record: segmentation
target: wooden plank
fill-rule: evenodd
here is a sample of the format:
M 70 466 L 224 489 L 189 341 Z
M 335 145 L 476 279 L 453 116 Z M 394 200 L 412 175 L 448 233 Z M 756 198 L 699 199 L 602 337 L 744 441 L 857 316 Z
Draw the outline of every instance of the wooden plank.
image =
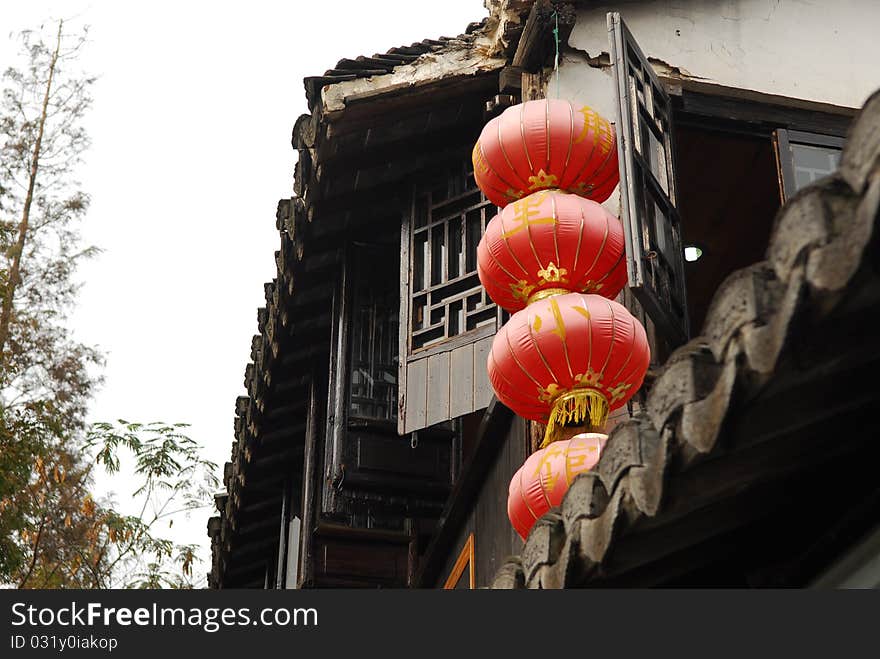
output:
M 489 336 L 477 342 L 473 345 L 474 354 L 473 365 L 473 386 L 474 410 L 482 409 L 487 407 L 494 393 L 489 382 L 487 366 L 488 354 L 489 354 L 494 336 Z
M 823 103 L 768 96 L 749 91 L 716 85 L 686 81 L 681 81 L 683 92 L 681 96 L 681 111 L 686 114 L 710 117 L 761 126 L 769 134 L 769 126 L 787 126 L 791 129 L 845 137 L 857 110 Z
M 450 379 L 450 352 L 435 354 L 427 359 L 427 405 L 425 425 L 430 426 L 449 419 Z
M 405 428 L 404 432 L 408 433 L 426 427 L 427 395 L 427 358 L 409 363 L 406 376 L 406 394 L 405 403 L 406 407 Z
M 473 385 L 474 367 L 474 344 L 469 344 L 450 351 L 450 380 L 449 415 L 453 418 L 467 414 L 474 410 L 474 389 Z
M 407 403 L 409 396 L 409 367 L 407 360 L 409 353 L 409 340 L 411 331 L 410 308 L 410 240 L 412 216 L 414 212 L 415 194 L 410 194 L 408 213 L 404 213 L 401 230 L 400 249 L 400 296 L 399 319 L 398 346 L 399 367 L 398 372 L 398 419 L 397 428 L 400 435 L 409 431 L 414 419 L 415 409 L 411 411 Z
M 456 562 L 443 586 L 443 589 L 458 589 L 459 583 L 466 567 L 468 571 L 467 589 L 475 589 L 475 577 L 474 534 L 470 532 L 466 541 Z
M 314 379 L 310 382 L 307 424 L 304 446 L 304 461 L 302 475 L 301 499 L 303 512 L 302 519 L 302 545 L 299 558 L 299 567 L 297 571 L 298 581 L 297 587 L 302 587 L 302 583 L 309 583 L 314 572 L 314 560 L 312 544 L 312 529 L 315 522 L 318 503 L 317 462 L 319 458 L 317 445 L 320 429 L 320 416 L 317 385 Z
M 408 545 L 351 542 L 346 540 L 321 538 L 316 541 L 317 557 L 316 571 L 321 575 L 341 577 L 365 578 L 369 580 L 386 581 L 402 586 L 406 581 Z

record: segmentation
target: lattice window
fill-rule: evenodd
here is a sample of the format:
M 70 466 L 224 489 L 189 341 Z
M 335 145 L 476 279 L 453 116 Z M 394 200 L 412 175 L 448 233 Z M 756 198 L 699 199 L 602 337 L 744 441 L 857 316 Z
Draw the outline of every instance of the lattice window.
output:
M 411 276 L 410 283 L 410 352 L 425 349 L 459 335 L 496 323 L 499 311 L 482 288 L 476 272 L 477 246 L 487 223 L 498 210 L 478 190 L 469 167 L 463 165 L 438 176 L 428 184 L 417 186 L 414 194 L 410 234 Z
M 354 270 L 354 290 L 352 303 L 351 362 L 349 388 L 349 415 L 356 418 L 392 421 L 397 420 L 398 370 L 398 328 L 399 324 L 398 267 L 392 252 L 357 245 L 353 254 Z
M 481 285 L 476 271 L 477 247 L 486 225 L 498 210 L 481 195 L 474 182 L 468 154 L 462 153 L 462 164 L 434 172 L 413 186 L 410 212 L 403 217 L 401 237 L 400 338 L 398 433 L 403 434 L 421 430 L 487 407 L 492 394 L 486 370 L 486 360 L 493 336 L 502 322 L 502 310 L 489 299 Z

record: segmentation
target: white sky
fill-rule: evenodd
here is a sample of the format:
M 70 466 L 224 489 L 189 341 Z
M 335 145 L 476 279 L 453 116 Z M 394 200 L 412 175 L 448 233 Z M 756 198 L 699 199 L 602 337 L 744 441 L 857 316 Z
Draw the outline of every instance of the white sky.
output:
M 343 57 L 367 56 L 422 39 L 456 35 L 487 14 L 481 0 L 447 0 L 439 4 L 399 0 L 303 2 L 127 2 L 63 0 L 3 1 L 0 5 L 0 68 L 7 68 L 15 53 L 6 35 L 61 17 L 90 25 L 90 43 L 81 61 L 84 69 L 101 77 L 94 89 L 94 106 L 84 122 L 93 140 L 80 177 L 93 202 L 83 228 L 85 243 L 100 246 L 105 252 L 80 270 L 84 285 L 72 324 L 81 342 L 97 345 L 107 354 L 106 383 L 91 407 L 90 419 L 188 422 L 190 435 L 205 447 L 205 456 L 221 465 L 230 458 L 235 397 L 244 393 L 243 378 L 259 306 L 264 304 L 263 284 L 275 275 L 273 253 L 280 246 L 274 220 L 277 199 L 291 196 L 295 153 L 289 144 L 294 121 L 306 108 L 302 78 L 321 74 Z M 214 508 L 176 521 L 172 536 L 179 541 L 200 543 L 209 556 L 205 525 Z M 131 489 L 124 478 L 98 483 L 123 503 Z

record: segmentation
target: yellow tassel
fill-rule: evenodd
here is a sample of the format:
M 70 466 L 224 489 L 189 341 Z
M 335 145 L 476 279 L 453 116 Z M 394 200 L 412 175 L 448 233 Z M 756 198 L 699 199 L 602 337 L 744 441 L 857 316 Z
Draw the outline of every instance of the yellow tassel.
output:
M 539 448 L 543 449 L 551 443 L 560 440 L 563 427 L 570 425 L 589 425 L 588 431 L 603 431 L 609 412 L 609 404 L 607 399 L 600 391 L 590 388 L 585 388 L 567 392 L 559 396 L 554 402 L 549 418 L 543 442 Z

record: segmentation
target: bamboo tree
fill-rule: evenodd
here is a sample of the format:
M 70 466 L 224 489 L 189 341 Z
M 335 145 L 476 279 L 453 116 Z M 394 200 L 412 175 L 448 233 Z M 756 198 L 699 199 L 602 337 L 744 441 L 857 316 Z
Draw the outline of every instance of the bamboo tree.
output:
M 48 74 L 37 126 L 37 133 L 32 152 L 26 193 L 16 242 L 11 251 L 11 267 L 8 275 L 0 313 L 0 357 L 4 354 L 8 335 L 12 306 L 16 288 L 20 281 L 21 260 L 28 232 L 30 215 L 39 168 L 42 143 L 48 115 L 50 95 L 61 48 L 61 42 L 63 31 L 63 20 L 59 20 L 55 46 L 48 64 Z
M 86 35 L 67 35 L 61 21 L 48 43 L 36 32 L 21 33 L 23 65 L 4 70 L 0 115 L 0 339 L 0 576 L 18 574 L 52 540 L 54 519 L 45 519 L 41 511 L 52 499 L 52 490 L 63 485 L 41 475 L 40 464 L 48 469 L 48 474 L 76 472 L 77 441 L 83 441 L 86 405 L 99 379 L 92 370 L 102 362 L 98 352 L 73 340 L 65 322 L 78 288 L 72 277 L 78 262 L 96 252 L 82 247 L 77 227 L 88 206 L 88 196 L 79 189 L 74 174 L 89 141 L 81 123 L 91 101 L 89 90 L 95 78 L 74 70 Z

